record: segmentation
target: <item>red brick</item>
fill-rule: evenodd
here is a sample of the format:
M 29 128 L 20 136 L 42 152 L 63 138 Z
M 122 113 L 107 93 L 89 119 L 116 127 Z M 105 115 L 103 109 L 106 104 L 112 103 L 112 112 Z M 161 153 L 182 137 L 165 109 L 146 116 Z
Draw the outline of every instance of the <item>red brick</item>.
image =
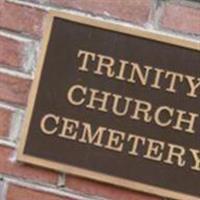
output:
M 22 105 L 26 105 L 31 82 L 29 79 L 26 79 L 15 77 L 5 74 L 0 73 L 0 99 L 1 101 L 5 101 L 11 103 Z
M 22 66 L 23 61 L 24 43 L 22 42 L 17 41 L 13 39 L 1 36 L 0 37 L 0 64 L 11 66 L 15 68 L 18 68 Z
M 0 108 L 0 137 L 6 137 L 8 135 L 10 123 L 11 123 L 12 113 L 12 111 L 2 108 Z
M 7 200 L 40 200 L 38 199 L 45 200 L 73 200 L 70 198 L 57 196 L 53 194 L 47 193 L 41 191 L 37 191 L 32 189 L 26 188 L 19 186 L 17 186 L 12 184 L 10 185 L 9 185 L 7 193 Z
M 150 196 L 150 195 L 132 191 L 120 188 L 105 184 L 97 183 L 99 182 L 91 181 L 86 179 L 69 176 L 66 179 L 66 185 L 67 187 L 80 192 L 86 193 L 90 195 L 94 195 L 112 199 L 113 200 L 160 200 L 162 199 L 158 197 Z
M 44 182 L 48 183 L 55 184 L 57 183 L 57 179 L 58 177 L 57 173 L 52 171 L 41 168 L 36 167 L 29 165 L 20 163 L 13 161 L 12 157 L 14 152 L 11 148 L 0 146 L 0 173 L 3 174 L 9 175 L 31 180 Z
M 0 1 L 0 27 L 10 30 L 32 35 L 36 37 L 40 37 L 43 29 L 43 21 L 45 14 L 45 12 L 39 9 L 34 8 L 26 6 L 19 5 L 12 3 L 7 3 L 3 1 Z
M 161 21 L 161 25 L 162 27 L 185 33 L 188 33 L 200 35 L 200 9 L 189 7 L 188 7 L 181 5 L 167 4 L 164 9 L 163 14 Z
M 113 17 L 119 19 L 132 22 L 141 25 L 147 22 L 150 13 L 152 0 L 99 0 L 47 0 L 49 1 L 44 1 L 58 6 L 75 9 L 88 12 L 99 15 L 105 15 Z

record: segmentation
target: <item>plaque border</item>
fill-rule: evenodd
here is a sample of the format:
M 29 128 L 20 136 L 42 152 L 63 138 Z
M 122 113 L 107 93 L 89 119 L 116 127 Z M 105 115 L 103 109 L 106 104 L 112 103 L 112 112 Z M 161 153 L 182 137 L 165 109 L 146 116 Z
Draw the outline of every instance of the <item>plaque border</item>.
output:
M 84 14 L 68 12 L 56 11 L 50 11 L 46 18 L 46 21 L 43 36 L 40 57 L 38 61 L 34 79 L 29 96 L 28 101 L 28 105 L 25 116 L 25 120 L 21 129 L 22 134 L 18 145 L 17 152 L 17 160 L 23 162 L 51 169 L 57 171 L 59 171 L 74 175 L 110 184 L 118 186 L 125 188 L 147 193 L 168 198 L 173 198 L 183 200 L 187 199 L 194 200 L 200 200 L 200 197 L 194 196 L 179 192 L 138 182 L 112 176 L 106 174 L 80 168 L 65 164 L 61 164 L 58 162 L 50 161 L 46 159 L 36 157 L 24 154 L 24 150 L 28 134 L 28 130 L 30 125 L 30 122 L 38 89 L 42 70 L 46 54 L 54 19 L 56 17 L 83 24 L 88 25 L 99 28 L 126 34 L 138 37 L 182 47 L 200 51 L 200 42 L 193 40 L 187 39 L 184 37 L 180 37 L 169 34 L 163 32 L 142 28 L 126 23 L 120 22 L 113 20 L 109 20 L 103 19 L 99 17 L 89 16 L 85 16 Z

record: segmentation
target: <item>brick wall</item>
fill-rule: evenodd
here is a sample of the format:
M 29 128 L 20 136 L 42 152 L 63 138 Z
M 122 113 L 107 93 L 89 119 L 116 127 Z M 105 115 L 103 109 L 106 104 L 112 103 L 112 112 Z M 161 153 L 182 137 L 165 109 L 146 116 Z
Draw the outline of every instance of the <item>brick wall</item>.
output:
M 27 103 L 27 98 L 34 75 L 35 67 L 40 48 L 41 37 L 46 16 L 49 10 L 58 10 L 71 11 L 85 13 L 121 23 L 127 23 L 134 26 L 139 26 L 145 29 L 152 29 L 162 33 L 176 35 L 194 40 L 200 40 L 200 1 L 172 0 L 87 0 L 0 0 L 0 200 L 68 200 L 72 199 L 81 200 L 99 200 L 103 199 L 126 200 L 164 200 L 166 197 L 158 197 L 127 190 L 108 185 L 95 182 L 32 166 L 17 162 L 16 159 L 16 147 L 20 137 L 20 129 L 22 124 Z

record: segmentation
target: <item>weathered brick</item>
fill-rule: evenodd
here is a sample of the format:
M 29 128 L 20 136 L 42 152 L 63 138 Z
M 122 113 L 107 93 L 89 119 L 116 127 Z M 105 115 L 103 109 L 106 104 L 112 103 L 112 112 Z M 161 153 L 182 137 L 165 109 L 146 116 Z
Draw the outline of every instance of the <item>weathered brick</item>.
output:
M 43 21 L 45 16 L 45 12 L 39 9 L 21 5 L 19 5 L 12 3 L 8 3 L 3 0 L 4 1 L 0 1 L 0 27 L 10 30 L 26 34 L 29 34 L 35 37 L 40 37 L 43 29 Z
M 43 191 L 39 191 L 23 187 L 11 184 L 10 184 L 8 188 L 7 195 L 7 200 L 36 200 L 40 199 L 45 200 L 72 200 L 71 198 L 63 197 L 62 197 L 48 193 L 47 193 Z
M 48 2 L 48 3 L 62 7 L 70 8 L 83 11 L 92 13 L 98 15 L 111 16 L 111 17 L 123 20 L 142 25 L 148 21 L 148 19 L 151 9 L 152 0 L 125 0 L 127 1 L 121 0 L 74 0 L 76 1 L 68 0 L 47 0 L 46 3 Z
M 58 176 L 57 173 L 49 170 L 47 170 L 29 165 L 24 164 L 13 161 L 13 155 L 14 151 L 10 148 L 2 146 L 0 146 L 0 173 L 18 177 L 32 180 L 37 181 L 45 182 L 47 183 L 56 184 Z
M 189 7 L 183 5 L 167 4 L 166 5 L 164 8 L 163 14 L 161 20 L 161 26 L 165 28 L 173 30 L 182 32 L 187 34 L 188 33 L 200 35 L 200 9 Z
M 12 39 L 8 37 L 5 37 L 0 35 L 0 64 L 5 65 L 11 66 L 17 69 L 21 67 L 23 64 L 23 58 L 24 46 L 25 44 L 16 40 Z
M 4 74 L 0 73 L 0 99 L 1 101 L 5 101 L 11 103 L 22 105 L 26 105 L 28 97 L 29 90 L 30 88 L 31 82 L 29 79 L 25 79 L 17 77 L 11 76 L 12 75 Z
M 12 113 L 12 111 L 0 107 L 0 138 L 2 137 L 6 137 L 8 135 L 10 123 L 11 123 Z
M 86 193 L 90 195 L 103 196 L 101 197 L 109 198 L 113 200 L 157 200 L 161 200 L 161 198 L 153 196 L 146 194 L 141 193 L 128 190 L 120 188 L 105 184 L 97 183 L 99 182 L 91 181 L 86 179 L 74 177 L 72 176 L 68 176 L 66 179 L 66 185 L 67 187 L 80 192 Z

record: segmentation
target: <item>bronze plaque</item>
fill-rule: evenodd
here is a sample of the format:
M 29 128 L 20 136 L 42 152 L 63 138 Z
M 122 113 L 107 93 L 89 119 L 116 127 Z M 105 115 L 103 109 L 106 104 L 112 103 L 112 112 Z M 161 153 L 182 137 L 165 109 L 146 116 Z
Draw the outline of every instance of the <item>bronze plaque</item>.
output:
M 29 98 L 28 109 L 18 153 L 18 160 L 64 172 L 97 180 L 140 191 L 184 200 L 186 199 L 195 200 L 200 199 L 200 99 L 200 43 L 155 33 L 145 30 L 103 21 L 88 17 L 83 17 L 71 14 L 51 13 L 48 20 L 44 37 L 43 45 L 31 93 Z

